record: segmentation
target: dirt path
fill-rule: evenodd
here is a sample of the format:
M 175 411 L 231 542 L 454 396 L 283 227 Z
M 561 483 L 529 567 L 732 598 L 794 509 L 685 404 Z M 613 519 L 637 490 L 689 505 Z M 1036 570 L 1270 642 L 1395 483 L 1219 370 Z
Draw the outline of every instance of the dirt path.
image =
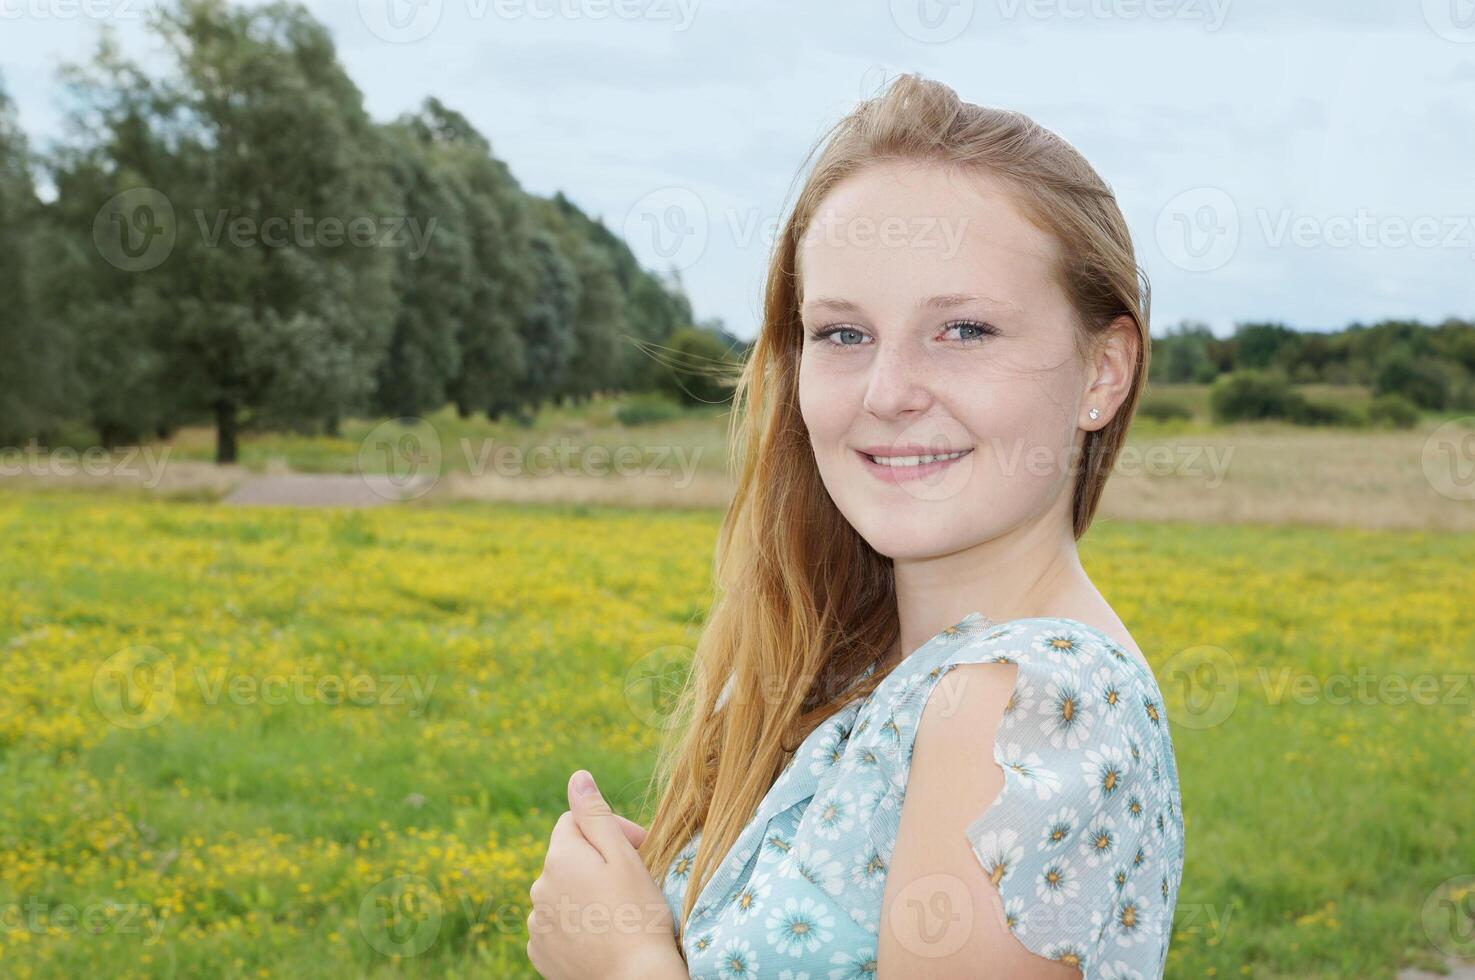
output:
M 295 506 L 300 507 L 323 506 L 361 507 L 379 506 L 415 498 L 428 488 L 428 482 L 423 478 L 402 482 L 379 476 L 299 474 L 275 474 L 246 477 L 220 501 L 224 504 L 250 506 Z

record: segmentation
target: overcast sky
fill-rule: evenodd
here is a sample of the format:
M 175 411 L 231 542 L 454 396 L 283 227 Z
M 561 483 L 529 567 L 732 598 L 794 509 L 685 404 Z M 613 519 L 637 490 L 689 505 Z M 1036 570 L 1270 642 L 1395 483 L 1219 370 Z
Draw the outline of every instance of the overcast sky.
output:
M 771 235 L 806 153 L 821 132 L 892 74 L 912 70 L 948 83 L 966 100 L 1022 110 L 1078 147 L 1116 191 L 1153 287 L 1154 334 L 1185 318 L 1205 320 L 1222 336 L 1241 320 L 1279 320 L 1305 330 L 1392 318 L 1475 317 L 1475 4 L 1470 0 L 839 0 L 314 0 L 306 5 L 333 30 L 342 60 L 375 118 L 388 120 L 434 94 L 472 119 L 527 190 L 547 196 L 559 190 L 622 235 L 649 269 L 679 268 L 699 318 L 718 316 L 739 336 L 753 336 Z M 90 54 L 101 22 L 116 24 L 125 47 L 153 63 L 144 28 L 145 0 L 0 0 L 0 70 L 33 142 L 43 144 L 62 127 L 55 67 Z

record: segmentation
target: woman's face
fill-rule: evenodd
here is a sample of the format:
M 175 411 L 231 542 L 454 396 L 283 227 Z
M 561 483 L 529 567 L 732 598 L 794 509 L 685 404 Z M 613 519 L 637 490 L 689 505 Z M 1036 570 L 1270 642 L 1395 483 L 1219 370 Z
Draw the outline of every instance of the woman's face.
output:
M 1075 316 L 1052 272 L 1058 254 L 1052 238 L 1023 217 L 997 178 L 918 163 L 886 163 L 850 177 L 829 192 L 799 249 L 803 343 L 799 384 L 801 410 L 823 482 L 839 510 L 875 550 L 892 558 L 926 558 L 965 549 L 1066 505 L 1077 467 L 1073 452 L 1081 426 L 1100 428 L 1111 418 L 1103 401 L 1084 402 L 1089 370 L 1074 350 Z M 1098 421 L 1085 416 L 1092 404 L 1103 409 Z M 948 454 L 934 462 L 916 459 L 920 454 Z

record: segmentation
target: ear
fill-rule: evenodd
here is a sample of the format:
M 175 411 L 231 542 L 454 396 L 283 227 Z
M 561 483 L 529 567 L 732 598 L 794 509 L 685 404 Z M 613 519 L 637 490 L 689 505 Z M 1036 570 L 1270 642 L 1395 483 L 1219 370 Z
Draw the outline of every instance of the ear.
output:
M 1131 389 L 1136 371 L 1141 340 L 1137 324 L 1132 317 L 1124 314 L 1118 317 L 1094 338 L 1090 363 L 1087 372 L 1087 383 L 1079 412 L 1078 425 L 1086 430 L 1100 430 L 1110 423 Z M 1098 410 L 1098 416 L 1092 419 L 1090 412 L 1093 408 Z

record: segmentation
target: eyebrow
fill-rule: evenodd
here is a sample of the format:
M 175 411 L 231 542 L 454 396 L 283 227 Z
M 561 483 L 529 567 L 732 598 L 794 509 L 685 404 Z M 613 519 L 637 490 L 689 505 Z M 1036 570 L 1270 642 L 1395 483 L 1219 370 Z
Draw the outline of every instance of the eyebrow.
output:
M 979 302 L 997 307 L 1013 313 L 1024 312 L 1015 304 L 980 294 L 962 293 L 948 293 L 921 299 L 914 307 L 914 312 L 931 309 L 948 309 Z M 857 314 L 862 312 L 860 306 L 852 301 L 843 298 L 821 297 L 803 303 L 802 311 L 824 311 L 842 314 Z

